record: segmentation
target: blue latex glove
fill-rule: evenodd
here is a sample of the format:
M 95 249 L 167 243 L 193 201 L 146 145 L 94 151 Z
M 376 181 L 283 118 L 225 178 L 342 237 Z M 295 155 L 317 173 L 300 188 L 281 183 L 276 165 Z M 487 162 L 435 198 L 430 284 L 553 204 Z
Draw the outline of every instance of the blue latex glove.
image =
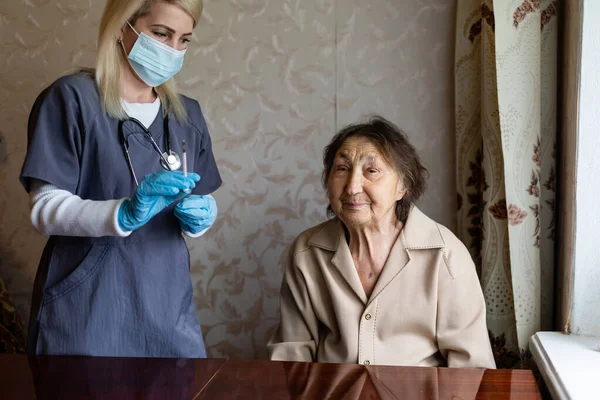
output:
M 166 207 L 172 203 L 179 200 L 188 194 L 195 186 L 195 182 L 200 181 L 200 176 L 195 173 L 190 173 L 186 176 L 180 171 L 163 171 L 146 175 L 137 188 L 135 195 L 131 198 L 124 201 L 121 205 L 118 214 L 118 219 L 119 227 L 124 231 L 132 231 L 144 225 L 154 216 Z
M 183 199 L 180 203 L 176 205 L 174 212 L 175 216 L 179 219 L 182 230 L 195 235 L 205 231 L 214 223 L 217 215 L 217 207 L 215 199 L 209 195 L 192 195 Z

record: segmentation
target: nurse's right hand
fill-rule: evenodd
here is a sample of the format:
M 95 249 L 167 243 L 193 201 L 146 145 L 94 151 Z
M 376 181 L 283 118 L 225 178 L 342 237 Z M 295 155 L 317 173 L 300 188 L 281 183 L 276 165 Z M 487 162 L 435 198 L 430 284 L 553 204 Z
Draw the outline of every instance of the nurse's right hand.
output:
M 135 194 L 132 198 L 125 200 L 121 205 L 118 214 L 118 221 L 120 229 L 124 231 L 132 231 L 144 225 L 154 216 L 171 204 L 183 198 L 195 187 L 195 183 L 200 180 L 200 176 L 195 173 L 189 173 L 185 177 L 182 171 L 163 171 L 154 173 L 145 176 L 138 187 Z

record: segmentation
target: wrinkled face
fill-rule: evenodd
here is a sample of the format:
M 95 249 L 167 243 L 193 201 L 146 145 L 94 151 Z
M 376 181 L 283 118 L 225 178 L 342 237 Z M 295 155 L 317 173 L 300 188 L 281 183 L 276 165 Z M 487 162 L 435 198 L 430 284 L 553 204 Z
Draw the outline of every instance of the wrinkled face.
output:
M 143 32 L 147 35 L 177 50 L 187 49 L 187 45 L 191 38 L 194 25 L 194 20 L 188 13 L 178 6 L 164 2 L 157 2 L 152 5 L 151 12 L 137 19 L 132 26 L 140 34 Z M 126 24 L 123 28 L 123 44 L 128 54 L 139 36 Z
M 387 163 L 382 154 L 372 142 L 363 137 L 350 137 L 342 145 L 336 154 L 327 182 L 328 194 L 330 205 L 335 214 L 349 227 L 391 222 L 396 222 L 395 210 L 396 202 L 402 199 L 405 193 L 405 188 L 399 175 L 391 165 Z

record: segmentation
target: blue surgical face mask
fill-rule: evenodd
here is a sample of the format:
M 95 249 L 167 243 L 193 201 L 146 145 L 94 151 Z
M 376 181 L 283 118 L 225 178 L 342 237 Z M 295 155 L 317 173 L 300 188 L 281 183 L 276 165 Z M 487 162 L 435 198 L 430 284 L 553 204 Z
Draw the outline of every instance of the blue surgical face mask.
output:
M 129 26 L 138 36 L 138 37 L 128 56 L 129 63 L 138 76 L 148 85 L 152 87 L 159 86 L 168 80 L 180 71 L 182 66 L 186 49 L 182 50 L 177 50 L 143 33 L 139 33 L 127 22 Z

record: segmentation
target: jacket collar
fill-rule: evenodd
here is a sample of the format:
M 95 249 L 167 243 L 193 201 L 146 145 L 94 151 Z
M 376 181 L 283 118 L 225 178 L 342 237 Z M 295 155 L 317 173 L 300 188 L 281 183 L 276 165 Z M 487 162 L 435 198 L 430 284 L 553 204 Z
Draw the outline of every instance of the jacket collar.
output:
M 400 235 L 406 250 L 430 249 L 437 248 L 444 248 L 445 244 L 437 223 L 428 217 L 414 205 L 410 213 Z M 344 240 L 344 231 L 342 222 L 336 217 L 322 225 L 322 227 L 309 238 L 308 245 L 321 248 L 325 250 L 334 251 L 338 250 L 341 240 Z
M 328 251 L 335 252 L 331 260 L 332 264 L 336 267 L 349 286 L 357 296 L 365 305 L 375 300 L 383 290 L 410 262 L 410 250 L 435 249 L 444 247 L 444 242 L 437 224 L 420 211 L 417 207 L 413 207 L 401 232 L 398 239 L 391 249 L 386 263 L 370 297 L 367 297 L 357 272 L 346 240 L 342 222 L 336 218 L 327 222 L 309 238 L 308 245 L 320 248 Z

